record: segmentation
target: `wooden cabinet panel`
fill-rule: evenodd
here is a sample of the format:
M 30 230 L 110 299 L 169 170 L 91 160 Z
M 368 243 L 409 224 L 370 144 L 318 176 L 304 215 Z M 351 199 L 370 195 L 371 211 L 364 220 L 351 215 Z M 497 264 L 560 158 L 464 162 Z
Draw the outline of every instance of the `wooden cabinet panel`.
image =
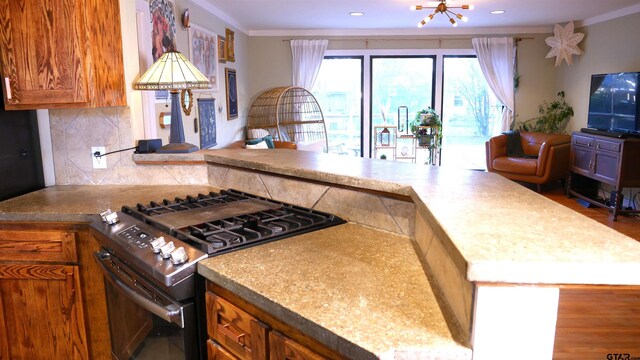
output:
M 619 171 L 619 161 L 620 157 L 619 154 L 601 151 L 595 151 L 593 157 L 593 170 L 592 174 L 594 179 L 610 184 L 614 184 L 617 180 Z
M 87 103 L 87 77 L 85 67 L 85 54 L 86 32 L 83 3 L 79 1 L 1 0 L 0 6 L 3 10 L 0 14 L 3 24 L 2 51 L 4 86 L 9 79 L 10 87 L 5 89 L 5 105 L 36 104 L 44 101 L 52 104 L 61 103 Z
M 619 142 L 611 141 L 600 139 L 595 139 L 595 149 L 598 150 L 602 150 L 616 152 L 620 152 L 621 150 L 621 143 Z
M 211 292 L 206 292 L 207 313 L 211 315 L 207 320 L 208 335 L 235 355 L 241 359 L 266 359 L 266 326 L 247 313 Z
M 574 134 L 572 137 L 572 143 L 576 145 L 579 145 L 587 147 L 592 147 L 593 145 L 594 140 L 592 137 L 579 135 Z
M 571 151 L 571 155 L 572 160 L 571 165 L 572 171 L 582 174 L 582 175 L 589 176 L 591 172 L 592 156 L 591 149 L 585 146 L 573 145 Z
M 3 334 L 0 344 L 0 359 L 88 359 L 88 353 L 77 266 L 53 265 L 0 264 L 0 328 Z
M 236 360 L 238 359 L 222 347 L 211 340 L 207 340 L 207 356 L 208 360 Z
M 305 347 L 288 338 L 276 331 L 271 331 L 269 334 L 269 345 L 270 359 L 287 360 L 321 360 L 325 358 L 317 354 Z
M 102 274 L 92 254 L 99 249 L 99 244 L 90 234 L 86 224 L 58 223 L 35 223 L 1 222 L 0 227 L 0 264 L 4 270 L 0 288 L 4 289 L 10 278 L 20 278 L 18 284 L 34 294 L 23 296 L 27 304 L 21 307 L 11 306 L 12 316 L 24 319 L 35 319 L 36 315 L 23 314 L 24 311 L 36 314 L 38 310 L 32 311 L 37 302 L 45 303 L 50 302 L 52 308 L 62 296 L 63 284 L 72 285 L 62 278 L 73 268 L 73 305 L 80 314 L 84 311 L 84 320 L 77 316 L 77 328 L 72 324 L 68 325 L 77 330 L 78 336 L 64 338 L 57 336 L 51 341 L 52 335 L 45 330 L 51 321 L 58 321 L 60 316 L 50 319 L 47 315 L 37 321 L 44 321 L 44 326 L 33 332 L 27 326 L 36 326 L 37 322 L 24 320 L 24 327 L 6 329 L 3 325 L 0 331 L 0 359 L 19 359 L 23 357 L 5 357 L 11 343 L 7 339 L 20 339 L 28 334 L 31 343 L 43 345 L 38 354 L 41 359 L 68 358 L 63 356 L 58 357 L 48 356 L 53 351 L 47 346 L 71 346 L 61 344 L 81 337 L 89 351 L 89 358 L 93 360 L 111 360 L 111 345 L 107 320 L 104 284 Z M 31 278 L 39 284 L 39 290 L 35 290 L 29 284 Z M 59 308 L 66 314 L 70 314 L 68 308 Z M 16 332 L 4 336 L 4 330 Z M 35 358 L 26 354 L 26 358 Z M 0 311 L 1 318 L 4 311 Z M 46 286 L 47 281 L 52 282 Z
M 13 261 L 35 261 L 58 262 L 77 262 L 77 257 L 75 239 L 75 234 L 71 232 L 59 231 L 19 231 L 0 231 L 0 260 Z
M 90 107 L 126 105 L 119 12 L 118 0 L 0 0 L 0 18 L 3 25 L 0 30 L 0 55 L 5 106 L 6 110 L 76 107 Z

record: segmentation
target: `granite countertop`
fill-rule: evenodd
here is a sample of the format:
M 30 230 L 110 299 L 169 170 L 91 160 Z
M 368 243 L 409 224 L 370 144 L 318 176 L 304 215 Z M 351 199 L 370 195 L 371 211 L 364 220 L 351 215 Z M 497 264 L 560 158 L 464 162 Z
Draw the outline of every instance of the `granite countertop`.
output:
M 117 185 L 107 186 L 57 185 L 0 202 L 0 221 L 54 221 L 89 222 L 101 212 L 110 209 L 114 211 L 118 210 L 124 205 L 135 205 L 139 202 L 144 203 L 154 200 L 160 201 L 166 198 L 183 197 L 187 195 L 193 195 L 201 192 L 218 191 L 220 189 L 210 186 L 199 185 L 169 186 L 160 185 L 142 186 L 125 186 Z
M 344 224 L 329 228 L 203 260 L 197 268 L 201 274 L 245 298 L 261 308 L 343 354 L 355 358 L 430 358 L 471 359 L 471 352 L 453 321 L 440 307 L 436 293 L 418 258 L 409 238 L 353 224 Z M 0 202 L 0 221 L 54 221 L 89 222 L 97 219 L 98 213 L 108 208 L 117 209 L 124 204 L 131 205 L 141 202 L 220 190 L 210 186 L 115 186 L 54 186 L 5 201 Z
M 450 241 L 452 253 L 470 282 L 484 282 L 577 284 L 640 285 L 640 242 L 613 230 L 499 175 L 485 172 L 453 169 L 327 154 L 276 149 L 258 150 L 221 149 L 201 152 L 207 162 L 363 189 L 410 196 L 416 204 L 418 210 L 443 239 Z
M 331 348 L 351 358 L 422 358 L 471 359 L 471 350 L 460 341 L 461 337 L 452 326 L 453 332 L 447 325 L 447 315 L 441 311 L 436 295 L 409 239 L 401 236 L 352 224 L 345 224 L 206 259 L 197 264 L 199 273 L 287 323 L 301 330 Z

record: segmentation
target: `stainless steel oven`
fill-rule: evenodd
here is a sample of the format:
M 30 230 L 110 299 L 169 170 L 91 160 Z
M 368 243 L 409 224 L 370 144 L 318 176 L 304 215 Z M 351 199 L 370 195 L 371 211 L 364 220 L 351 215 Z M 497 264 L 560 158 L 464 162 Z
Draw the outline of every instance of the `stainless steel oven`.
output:
M 165 360 L 204 359 L 206 355 L 205 344 L 206 335 L 203 281 L 196 273 L 197 262 L 207 257 L 343 223 L 342 219 L 333 215 L 232 190 L 219 192 L 139 204 L 133 207 L 125 206 L 118 212 L 105 211 L 101 214 L 103 222 L 91 223 L 91 231 L 101 245 L 101 250 L 94 255 L 104 273 L 113 358 L 118 360 L 139 359 Z
M 166 360 L 190 359 L 202 359 L 197 322 L 195 298 L 179 301 L 171 298 L 141 276 L 132 269 L 104 249 L 95 255 L 104 273 L 107 305 L 113 358 L 118 360 L 139 359 Z

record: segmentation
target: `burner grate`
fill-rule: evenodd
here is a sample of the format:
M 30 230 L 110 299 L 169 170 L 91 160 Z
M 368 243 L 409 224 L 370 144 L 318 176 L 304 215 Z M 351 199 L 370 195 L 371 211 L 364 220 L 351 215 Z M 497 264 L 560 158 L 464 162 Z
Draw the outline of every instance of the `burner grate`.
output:
M 199 194 L 194 197 L 176 198 L 172 201 L 166 199 L 161 202 L 153 201 L 146 205 L 138 204 L 135 208 L 123 207 L 123 211 L 186 242 L 199 248 L 210 255 L 230 251 L 234 249 L 274 240 L 342 223 L 343 220 L 333 215 L 231 190 L 219 193 Z
M 219 193 L 211 192 L 207 195 L 203 194 L 199 194 L 196 196 L 188 196 L 184 199 L 176 197 L 173 201 L 171 200 L 165 199 L 160 203 L 152 200 L 147 206 L 139 203 L 136 206 L 136 210 L 141 214 L 148 216 L 153 216 L 199 208 L 249 199 L 248 197 L 237 194 L 228 193 L 228 192 L 217 194 Z

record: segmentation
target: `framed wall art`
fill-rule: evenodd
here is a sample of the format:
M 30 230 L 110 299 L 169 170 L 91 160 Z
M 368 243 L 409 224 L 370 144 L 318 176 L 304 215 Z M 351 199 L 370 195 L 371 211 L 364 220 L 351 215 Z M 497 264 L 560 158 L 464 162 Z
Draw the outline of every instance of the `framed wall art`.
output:
M 149 0 L 149 10 L 151 26 L 151 45 L 152 63 L 154 63 L 168 50 L 176 49 L 176 28 L 174 11 L 174 7 L 172 2 L 168 0 Z M 167 90 L 158 90 L 154 92 L 156 100 L 168 100 L 169 95 Z
M 149 0 L 149 6 L 152 28 L 152 55 L 154 64 L 167 50 L 176 50 L 176 29 L 173 3 L 168 0 Z
M 211 90 L 218 90 L 217 72 L 218 70 L 218 50 L 217 35 L 210 31 L 194 24 L 191 24 L 189 31 L 189 43 L 190 59 L 194 66 L 208 78 L 211 83 Z
M 231 62 L 235 62 L 234 41 L 234 32 L 226 27 L 226 60 Z
M 215 98 L 197 98 L 200 140 L 200 148 L 205 149 L 217 145 L 216 132 Z
M 238 99 L 236 71 L 235 69 L 225 68 L 226 89 L 227 103 L 227 110 L 228 120 L 232 120 L 238 118 Z
M 219 63 L 226 63 L 226 41 L 225 37 L 219 36 L 218 37 L 218 49 Z

